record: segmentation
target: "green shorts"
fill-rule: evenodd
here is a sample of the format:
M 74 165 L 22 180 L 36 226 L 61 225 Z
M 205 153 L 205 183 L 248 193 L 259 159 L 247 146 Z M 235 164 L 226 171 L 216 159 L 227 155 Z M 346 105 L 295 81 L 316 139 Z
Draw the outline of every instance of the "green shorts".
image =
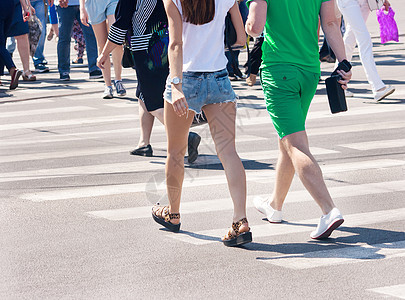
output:
M 265 97 L 267 110 L 271 117 L 274 126 L 281 140 L 285 136 L 293 133 L 305 130 L 305 122 L 308 110 L 316 91 L 320 76 L 320 74 L 306 71 L 296 66 L 285 64 L 280 64 L 263 68 L 260 74 L 260 78 Z

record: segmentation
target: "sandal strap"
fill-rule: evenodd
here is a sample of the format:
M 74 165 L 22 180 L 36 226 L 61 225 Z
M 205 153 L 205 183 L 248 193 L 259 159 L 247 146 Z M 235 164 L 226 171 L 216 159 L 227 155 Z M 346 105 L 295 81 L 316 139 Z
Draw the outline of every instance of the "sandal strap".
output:
M 236 222 L 232 223 L 232 228 L 234 231 L 236 236 L 237 235 L 239 234 L 239 230 L 242 225 L 246 223 L 248 223 L 247 219 L 246 217 Z
M 180 219 L 180 213 L 170 213 L 169 210 L 169 206 L 162 206 L 164 207 L 160 207 L 162 208 L 160 216 L 167 222 L 169 222 L 173 219 Z

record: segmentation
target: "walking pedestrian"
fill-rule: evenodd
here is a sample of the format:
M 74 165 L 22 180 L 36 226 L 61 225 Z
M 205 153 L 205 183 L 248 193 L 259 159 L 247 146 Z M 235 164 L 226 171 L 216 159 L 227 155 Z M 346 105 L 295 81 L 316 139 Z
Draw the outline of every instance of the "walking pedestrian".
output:
M 117 6 L 118 0 L 80 0 L 80 15 L 81 21 L 85 26 L 89 26 L 91 23 L 96 38 L 99 54 L 101 52 L 106 42 L 110 26 L 115 22 L 115 18 L 114 14 Z M 126 96 L 126 90 L 122 82 L 121 74 L 122 68 L 121 62 L 123 54 L 123 47 L 116 47 L 112 52 L 112 58 L 115 77 L 114 84 L 118 96 Z M 113 90 L 111 78 L 111 63 L 109 59 L 105 61 L 102 71 L 105 84 L 105 90 L 104 88 L 103 98 L 108 99 L 113 98 Z
M 195 115 L 204 111 L 208 121 L 218 156 L 224 168 L 234 206 L 234 210 L 232 227 L 222 240 L 226 246 L 234 246 L 250 242 L 252 238 L 246 215 L 246 178 L 244 168 L 235 148 L 235 138 L 236 96 L 232 88 L 226 68 L 227 60 L 224 54 L 224 40 L 225 18 L 229 10 L 231 18 L 237 33 L 237 45 L 244 45 L 247 40 L 238 6 L 234 0 L 164 0 L 165 6 L 169 21 L 170 42 L 169 47 L 169 54 L 170 74 L 167 80 L 165 94 L 165 124 L 168 143 L 168 154 L 166 164 L 166 181 L 169 206 L 155 205 L 152 209 L 152 214 L 155 221 L 172 231 L 178 231 L 180 227 L 180 206 L 184 168 L 183 158 L 187 142 L 187 133 Z
M 49 5 L 55 4 L 58 18 L 59 30 L 59 36 L 57 48 L 58 64 L 58 69 L 61 81 L 70 81 L 70 48 L 72 28 L 75 19 L 79 22 L 84 34 L 85 39 L 89 73 L 89 79 L 95 79 L 102 78 L 102 71 L 96 66 L 97 54 L 97 46 L 95 37 L 91 26 L 87 27 L 80 23 L 80 11 L 79 0 L 48 0 Z
M 115 23 L 111 25 L 107 41 L 103 49 L 98 58 L 98 65 L 103 69 L 105 63 L 108 59 L 111 52 L 118 47 L 122 47 L 128 31 L 132 34 L 130 38 L 131 51 L 135 64 L 138 83 L 137 87 L 136 96 L 139 100 L 139 113 L 141 133 L 137 148 L 130 152 L 131 155 L 145 156 L 149 157 L 153 155 L 153 151 L 150 141 L 154 120 L 156 118 L 164 125 L 163 96 L 166 79 L 169 72 L 168 53 L 168 45 L 169 41 L 168 24 L 167 18 L 162 0 L 119 0 L 116 11 L 116 19 Z M 190 132 L 188 143 L 188 160 L 191 164 L 198 158 L 198 147 L 201 138 L 197 133 Z
M 313 0 L 309 6 L 308 1 L 298 1 L 282 0 L 278 1 L 262 0 L 247 0 L 250 6 L 246 29 L 249 35 L 258 36 L 264 31 L 265 37 L 262 49 L 261 82 L 263 87 L 267 108 L 279 137 L 278 144 L 279 150 L 274 190 L 270 199 L 255 198 L 254 203 L 257 209 L 266 215 L 269 222 L 282 222 L 281 209 L 295 173 L 296 172 L 304 185 L 321 208 L 323 214 L 317 227 L 310 235 L 312 239 L 321 239 L 326 238 L 344 221 L 340 212 L 336 207 L 328 191 L 322 176 L 322 171 L 310 151 L 305 126 L 306 117 L 312 99 L 315 93 L 320 76 L 320 66 L 318 50 L 318 19 L 320 15 L 323 31 L 339 62 L 347 63 L 344 50 L 344 46 L 338 22 L 334 12 L 334 1 Z M 345 89 L 347 83 L 351 76 L 351 72 L 336 71 L 343 77 L 339 82 Z
M 375 101 L 381 101 L 395 91 L 394 86 L 387 85 L 383 82 L 378 74 L 372 50 L 373 47 L 371 37 L 367 28 L 366 21 L 370 13 L 370 9 L 367 0 L 336 0 L 345 22 L 346 27 L 346 31 L 343 37 L 347 58 L 350 62 L 357 42 L 360 54 L 360 59 L 368 81 L 371 86 Z M 385 9 L 388 11 L 390 4 L 388 0 L 384 0 Z

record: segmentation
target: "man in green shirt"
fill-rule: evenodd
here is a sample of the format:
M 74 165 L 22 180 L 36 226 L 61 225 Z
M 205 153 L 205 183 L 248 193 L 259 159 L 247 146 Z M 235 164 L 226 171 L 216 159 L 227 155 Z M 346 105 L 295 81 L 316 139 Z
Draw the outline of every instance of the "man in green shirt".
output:
M 270 222 L 282 222 L 281 209 L 295 173 L 296 172 L 306 188 L 321 208 L 323 214 L 316 230 L 311 233 L 311 239 L 321 239 L 329 237 L 333 230 L 343 223 L 343 217 L 333 202 L 325 184 L 320 167 L 310 152 L 305 126 L 305 121 L 310 104 L 315 94 L 320 75 L 320 67 L 317 29 L 320 16 L 322 28 L 337 58 L 341 62 L 346 59 L 344 44 L 341 36 L 339 23 L 335 15 L 335 5 L 334 0 L 248 0 L 249 14 L 246 24 L 246 32 L 253 37 L 260 35 L 264 31 L 264 42 L 262 48 L 261 82 L 263 87 L 267 108 L 279 137 L 279 154 L 276 172 L 275 186 L 271 198 L 267 199 L 255 198 L 254 203 L 257 209 L 266 215 Z M 351 76 L 351 72 L 337 71 L 344 78 L 339 81 L 344 89 Z

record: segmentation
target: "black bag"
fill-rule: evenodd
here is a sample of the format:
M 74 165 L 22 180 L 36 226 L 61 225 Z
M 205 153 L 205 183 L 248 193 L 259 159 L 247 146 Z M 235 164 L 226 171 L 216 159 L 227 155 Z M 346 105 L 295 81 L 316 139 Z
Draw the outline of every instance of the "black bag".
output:
M 337 70 L 342 70 L 346 72 L 350 71 L 352 66 L 347 60 L 343 60 L 332 74 L 331 77 L 327 78 L 325 81 L 329 104 L 332 114 L 347 111 L 347 105 L 345 96 L 344 91 L 338 81 L 341 80 L 341 76 L 337 72 Z
M 122 60 L 122 66 L 125 68 L 133 68 L 135 65 L 131 50 L 126 46 L 124 44 L 124 50 Z

